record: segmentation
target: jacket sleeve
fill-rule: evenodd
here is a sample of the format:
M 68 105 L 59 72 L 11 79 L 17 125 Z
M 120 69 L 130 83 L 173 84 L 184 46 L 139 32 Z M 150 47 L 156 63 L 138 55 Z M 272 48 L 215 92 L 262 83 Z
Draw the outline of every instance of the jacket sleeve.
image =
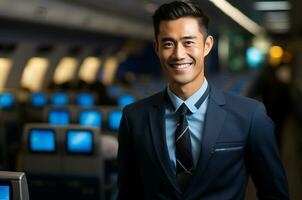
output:
M 287 179 L 286 178 L 285 172 L 281 161 L 276 143 L 274 131 L 274 125 L 272 121 L 266 114 L 265 108 L 261 102 L 254 112 L 251 123 L 250 130 L 247 142 L 247 155 L 248 167 L 250 171 L 253 181 L 257 190 L 257 195 L 260 200 L 272 199 L 277 200 L 284 200 L 289 199 Z
M 130 131 L 125 109 L 124 109 L 119 129 L 118 140 L 119 144 L 118 153 L 118 191 L 119 189 L 118 196 L 117 200 L 142 199 L 142 185 L 140 184 L 139 169 L 134 146 L 133 135 Z

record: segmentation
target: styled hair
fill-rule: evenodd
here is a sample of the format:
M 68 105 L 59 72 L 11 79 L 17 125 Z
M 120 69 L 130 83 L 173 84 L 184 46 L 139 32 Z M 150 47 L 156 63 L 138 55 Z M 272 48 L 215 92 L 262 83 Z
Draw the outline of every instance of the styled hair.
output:
M 199 6 L 191 1 L 187 0 L 182 0 L 184 1 L 175 1 L 168 3 L 163 4 L 157 9 L 152 17 L 153 18 L 153 22 L 155 38 L 157 41 L 157 37 L 159 33 L 159 30 L 160 22 L 167 20 L 174 20 L 178 19 L 182 17 L 193 17 L 199 20 L 199 24 L 201 33 L 206 37 L 207 35 L 208 26 L 209 22 L 209 18 L 205 15 Z

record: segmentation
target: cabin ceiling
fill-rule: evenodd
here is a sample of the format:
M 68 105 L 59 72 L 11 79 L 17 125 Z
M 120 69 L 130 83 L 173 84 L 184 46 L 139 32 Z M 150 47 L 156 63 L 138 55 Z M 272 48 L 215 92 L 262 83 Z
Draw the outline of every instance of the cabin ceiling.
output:
M 15 19 L 50 24 L 75 27 L 81 29 L 85 29 L 97 32 L 103 32 L 113 34 L 122 34 L 134 37 L 139 37 L 145 39 L 151 39 L 153 34 L 151 19 L 153 11 L 161 4 L 172 1 L 156 0 L 68 0 L 0 0 L 0 19 L 3 18 Z M 295 35 L 301 35 L 302 31 L 302 24 L 300 10 L 302 7 L 302 1 L 298 0 L 289 0 L 292 8 L 289 13 L 290 23 L 290 30 L 283 32 L 275 32 L 269 29 L 266 20 L 268 13 L 255 10 L 254 6 L 255 0 L 228 0 L 229 3 L 235 6 L 251 19 L 266 29 L 268 33 L 272 35 L 276 34 L 286 35 L 290 34 Z M 226 29 L 238 30 L 243 32 L 247 32 L 230 18 L 213 5 L 213 3 L 207 0 L 196 1 L 204 8 L 205 12 L 209 15 L 211 20 L 210 27 L 213 30 L 218 32 Z

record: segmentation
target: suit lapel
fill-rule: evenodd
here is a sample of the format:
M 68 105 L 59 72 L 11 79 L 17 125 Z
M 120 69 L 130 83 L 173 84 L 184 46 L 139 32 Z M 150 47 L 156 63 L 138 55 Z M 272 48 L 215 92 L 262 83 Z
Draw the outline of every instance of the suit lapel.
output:
M 193 191 L 198 184 L 200 188 L 200 181 L 205 170 L 212 155 L 213 150 L 217 139 L 221 132 L 226 115 L 226 112 L 221 106 L 225 104 L 223 93 L 211 85 L 211 90 L 209 98 L 205 122 L 202 139 L 201 150 L 198 162 L 190 184 L 186 192 L 189 195 L 194 193 Z
M 149 114 L 150 131 L 152 138 L 154 147 L 156 154 L 157 157 L 166 177 L 173 187 L 178 194 L 179 195 L 181 195 L 181 192 L 176 182 L 175 176 L 169 156 L 166 142 L 165 131 L 165 121 L 164 117 L 165 111 L 165 107 L 166 103 L 164 99 L 165 99 L 165 92 L 163 92 L 161 96 L 161 99 L 157 99 L 160 100 L 154 104 Z

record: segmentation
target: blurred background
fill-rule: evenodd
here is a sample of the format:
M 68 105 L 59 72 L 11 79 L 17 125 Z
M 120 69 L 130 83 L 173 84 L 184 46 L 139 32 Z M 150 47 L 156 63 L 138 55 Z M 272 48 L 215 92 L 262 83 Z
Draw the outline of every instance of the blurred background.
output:
M 11 171 L 24 171 L 27 177 L 30 199 L 41 199 L 116 199 L 116 188 L 117 166 L 116 162 L 117 142 L 116 138 L 122 108 L 128 104 L 165 89 L 166 82 L 153 48 L 153 30 L 151 17 L 156 8 L 163 3 L 171 1 L 157 0 L 0 0 L 0 170 Z M 233 0 L 197 0 L 210 19 L 209 33 L 214 36 L 215 43 L 213 49 L 206 59 L 206 76 L 208 80 L 221 89 L 232 93 L 257 99 L 265 104 L 268 114 L 276 123 L 276 138 L 288 177 L 291 199 L 302 199 L 302 156 L 302 133 L 301 129 L 302 111 L 302 65 L 302 2 L 298 0 L 281 1 Z M 248 189 L 248 199 L 256 199 L 254 187 L 251 183 Z

